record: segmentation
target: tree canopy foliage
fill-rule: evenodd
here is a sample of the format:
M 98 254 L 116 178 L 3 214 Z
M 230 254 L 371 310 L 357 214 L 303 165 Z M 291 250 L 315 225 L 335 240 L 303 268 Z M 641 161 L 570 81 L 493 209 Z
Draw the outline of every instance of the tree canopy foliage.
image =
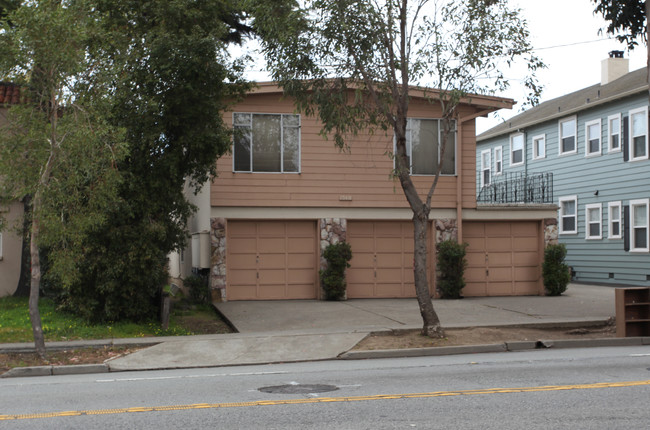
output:
M 615 36 L 621 43 L 625 43 L 630 50 L 638 45 L 639 38 L 645 43 L 647 43 L 646 0 L 591 0 L 596 6 L 593 13 L 602 15 L 608 23 L 606 30 L 607 33 Z
M 37 245 L 47 250 L 49 289 L 64 307 L 91 320 L 103 321 L 148 319 L 156 315 L 156 299 L 167 276 L 166 255 L 186 244 L 185 222 L 194 209 L 182 192 L 186 182 L 199 188 L 215 171 L 217 158 L 230 149 L 230 132 L 222 119 L 223 111 L 248 87 L 241 77 L 242 64 L 231 59 L 227 52 L 228 44 L 239 41 L 250 32 L 241 8 L 232 0 L 184 0 L 162 1 L 118 0 L 39 0 L 24 2 L 5 19 L 5 36 L 11 35 L 17 46 L 26 46 L 27 36 L 32 37 L 58 65 L 53 72 L 72 70 L 61 76 L 60 85 L 48 93 L 44 105 L 56 114 L 43 116 L 39 128 L 33 123 L 20 125 L 26 134 L 45 133 L 56 124 L 62 132 L 66 142 L 78 142 L 68 157 L 53 166 L 69 172 L 67 176 L 49 183 L 43 197 L 52 205 L 73 199 L 78 207 L 88 211 L 96 208 L 96 214 L 86 219 L 83 228 L 72 222 L 73 216 L 61 216 L 61 210 L 45 211 L 47 217 L 61 220 L 50 241 L 44 231 Z M 38 71 L 50 58 L 36 50 L 25 51 L 31 61 L 20 64 L 17 49 L 2 59 L 14 73 L 3 73 L 2 80 L 17 80 L 22 73 L 24 84 L 32 90 L 50 75 Z M 116 178 L 111 184 L 111 199 L 102 198 L 101 207 L 92 205 L 91 196 L 100 196 L 95 178 L 101 171 L 87 159 L 108 154 L 93 147 L 90 137 L 101 143 L 103 139 L 119 144 L 120 151 L 113 151 L 110 167 Z M 63 182 L 77 177 L 87 181 L 63 187 Z M 79 232 L 74 241 L 63 240 L 64 233 Z M 54 9 L 61 14 L 61 22 L 55 20 Z M 57 257 L 62 254 L 71 256 L 65 262 Z M 75 41 L 65 38 L 70 33 L 75 33 Z M 19 145 L 17 134 L 12 134 L 12 141 Z M 37 151 L 33 155 L 43 157 L 48 154 Z M 24 196 L 35 191 L 25 188 Z M 57 105 L 52 105 L 51 97 L 56 97 Z M 72 123 L 87 126 L 74 128 Z M 41 171 L 35 163 L 33 171 Z

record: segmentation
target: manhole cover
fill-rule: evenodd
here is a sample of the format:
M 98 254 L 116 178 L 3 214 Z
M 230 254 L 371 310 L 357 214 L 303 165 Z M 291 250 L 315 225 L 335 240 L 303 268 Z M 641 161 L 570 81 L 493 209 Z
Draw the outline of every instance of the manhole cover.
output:
M 288 384 L 286 385 L 272 386 L 259 388 L 259 391 L 267 393 L 288 394 L 296 394 L 319 393 L 328 392 L 338 390 L 338 387 L 333 385 L 319 384 Z

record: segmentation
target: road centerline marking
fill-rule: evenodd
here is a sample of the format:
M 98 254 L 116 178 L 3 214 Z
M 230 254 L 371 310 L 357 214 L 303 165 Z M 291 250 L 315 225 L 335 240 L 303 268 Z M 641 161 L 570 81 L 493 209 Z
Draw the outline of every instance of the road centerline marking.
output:
M 152 412 L 243 407 L 290 405 L 325 403 L 385 400 L 390 400 L 443 397 L 498 394 L 527 393 L 540 392 L 597 389 L 634 387 L 650 385 L 650 380 L 642 380 L 640 381 L 608 382 L 587 384 L 557 385 L 532 387 L 489 388 L 485 389 L 455 390 L 418 393 L 390 394 L 379 394 L 375 395 L 305 398 L 278 400 L 268 400 L 222 403 L 204 403 L 180 405 L 154 406 L 145 406 L 92 410 L 68 411 L 25 414 L 16 414 L 0 415 L 0 421 L 9 420 L 34 419 L 81 416 Z

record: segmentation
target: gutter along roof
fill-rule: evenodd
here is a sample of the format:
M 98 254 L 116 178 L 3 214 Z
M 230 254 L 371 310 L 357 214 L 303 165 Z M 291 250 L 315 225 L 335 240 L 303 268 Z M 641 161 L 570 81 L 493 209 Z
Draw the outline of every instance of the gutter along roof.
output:
M 523 128 L 553 119 L 565 117 L 586 109 L 594 107 L 643 92 L 648 90 L 647 75 L 646 67 L 631 72 L 605 85 L 597 84 L 588 87 L 542 103 L 515 116 L 477 136 L 477 143 L 482 141 L 505 134 L 511 133 Z

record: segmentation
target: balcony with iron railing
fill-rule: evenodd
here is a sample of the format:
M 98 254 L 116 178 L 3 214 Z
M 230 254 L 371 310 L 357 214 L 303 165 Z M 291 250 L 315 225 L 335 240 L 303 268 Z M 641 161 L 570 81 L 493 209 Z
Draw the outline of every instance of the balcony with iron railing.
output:
M 554 203 L 553 196 L 553 173 L 528 174 L 524 173 L 505 173 L 497 179 L 486 185 L 481 188 L 477 197 L 477 203 L 482 204 L 492 204 L 496 205 L 505 204 L 550 204 Z

